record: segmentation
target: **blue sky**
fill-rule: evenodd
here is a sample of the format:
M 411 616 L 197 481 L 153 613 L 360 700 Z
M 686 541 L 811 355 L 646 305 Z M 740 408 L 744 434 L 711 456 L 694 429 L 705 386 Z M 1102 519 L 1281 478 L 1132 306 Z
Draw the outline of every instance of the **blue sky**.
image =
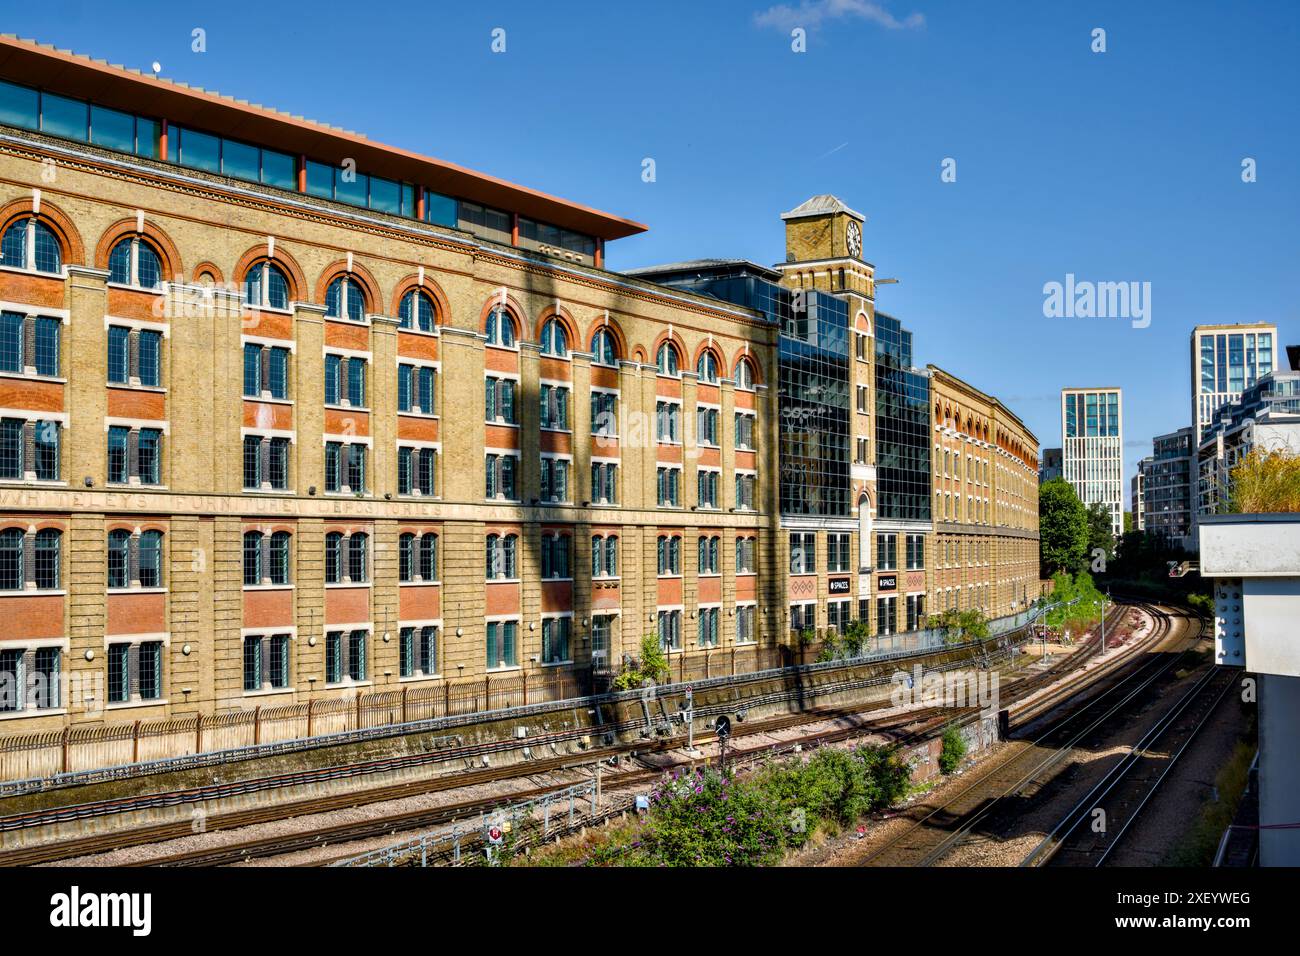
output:
M 608 262 L 615 269 L 699 256 L 739 256 L 770 264 L 785 257 L 779 213 L 818 193 L 832 192 L 867 216 L 863 252 L 881 275 L 902 281 L 879 288 L 878 304 L 915 330 L 917 364 L 938 364 L 1005 400 L 1048 446 L 1060 444 L 1059 388 L 1103 383 L 1125 388 L 1126 472 L 1149 450 L 1149 438 L 1190 423 L 1189 331 L 1198 322 L 1274 320 L 1283 342 L 1300 342 L 1299 135 L 1295 98 L 1300 82 L 1300 3 L 1010 3 L 838 0 L 767 2 L 546 3 L 132 3 L 129 15 L 101 4 L 48 2 L 7 9 L 1 29 L 145 69 L 157 59 L 167 76 L 296 112 L 646 222 L 650 233 L 611 245 Z M 1151 325 L 1134 329 L 1128 319 L 1044 318 L 1043 285 L 1069 273 L 1085 280 L 1151 282 Z M 807 26 L 807 53 L 792 53 L 790 27 Z M 956 159 L 957 182 L 940 182 L 943 159 Z M 207 53 L 190 51 L 195 26 L 207 33 Z M 506 53 L 491 52 L 491 30 L 506 30 Z M 1241 161 L 1257 162 L 1257 182 L 1241 182 Z M 1096 27 L 1106 29 L 1106 53 L 1090 51 Z M 656 160 L 656 182 L 640 178 L 645 157 Z

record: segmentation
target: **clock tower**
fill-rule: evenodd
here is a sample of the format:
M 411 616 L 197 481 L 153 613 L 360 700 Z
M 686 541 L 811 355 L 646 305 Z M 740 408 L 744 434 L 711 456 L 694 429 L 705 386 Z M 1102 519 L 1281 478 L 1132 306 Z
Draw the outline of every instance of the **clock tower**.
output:
M 854 293 L 867 300 L 874 299 L 874 267 L 863 259 L 863 226 L 866 218 L 831 194 L 815 196 L 781 216 L 786 226 L 786 262 L 778 266 L 785 276 L 784 284 L 794 287 L 811 288 L 839 294 Z

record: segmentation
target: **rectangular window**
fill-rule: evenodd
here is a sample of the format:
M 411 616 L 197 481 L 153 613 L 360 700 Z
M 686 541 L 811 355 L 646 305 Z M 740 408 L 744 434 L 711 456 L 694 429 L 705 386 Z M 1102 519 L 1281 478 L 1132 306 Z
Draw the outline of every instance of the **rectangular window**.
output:
M 363 360 L 355 358 L 349 358 L 347 365 L 347 392 L 349 404 L 354 407 L 365 407 L 365 382 L 366 364 Z
M 141 385 L 158 388 L 161 384 L 160 365 L 161 333 L 150 330 L 141 330 L 138 335 L 138 376 Z
M 735 447 L 739 450 L 755 450 L 754 436 L 756 416 L 750 413 L 736 412 L 735 417 Z
M 4 312 L 0 317 L 0 371 L 20 373 L 24 371 L 24 353 L 23 342 L 24 316 L 18 313 Z
M 324 401 L 327 405 L 340 405 L 340 382 L 342 370 L 342 359 L 339 355 L 326 354 L 325 361 L 324 388 L 325 392 Z
M 542 458 L 540 464 L 540 496 L 543 501 L 563 502 L 568 500 L 568 476 L 569 462 L 563 459 L 553 458 Z
M 243 670 L 243 688 L 246 692 L 251 691 L 259 691 L 262 687 L 262 637 L 250 636 L 244 639 Z
M 888 571 L 897 569 L 896 534 L 877 534 L 877 570 Z
M 790 574 L 812 574 L 816 572 L 816 535 L 812 533 L 790 533 Z
M 738 510 L 755 510 L 755 490 L 756 476 L 749 474 L 736 474 L 735 479 L 735 505 Z
M 662 507 L 680 507 L 680 491 L 681 469 L 670 467 L 658 467 L 657 472 L 657 479 L 658 505 Z
M 593 503 L 612 504 L 617 503 L 617 465 L 612 462 L 594 462 L 591 467 L 591 494 Z
M 348 454 L 348 469 L 347 474 L 349 491 L 353 493 L 363 493 L 366 489 L 366 460 L 367 446 L 358 444 L 347 446 Z
M 330 492 L 336 492 L 341 490 L 341 459 L 344 446 L 337 442 L 327 442 L 325 448 L 325 491 Z
M 571 660 L 569 649 L 570 642 L 571 618 L 565 617 L 543 619 L 542 625 L 542 664 L 557 664 L 567 662 Z
M 152 485 L 160 484 L 160 447 L 162 432 L 156 429 L 141 428 L 138 433 L 138 443 L 137 456 L 139 480 L 141 484 Z
M 60 478 L 60 424 L 53 421 L 37 421 L 33 428 L 33 448 L 34 460 L 33 464 L 36 480 L 55 481 Z
M 262 359 L 263 351 L 262 347 L 254 344 L 245 344 L 243 351 L 243 395 L 251 397 L 260 397 L 262 386 Z
M 880 635 L 891 635 L 895 633 L 896 627 L 896 597 L 879 597 L 877 601 L 877 622 L 876 633 Z
M 566 430 L 568 426 L 567 410 L 568 404 L 568 389 L 560 386 L 542 385 L 540 389 L 540 427 L 544 429 L 559 430 Z
M 159 699 L 162 695 L 162 642 L 145 642 L 138 645 L 138 685 L 139 695 L 142 700 L 150 700 Z
M 130 700 L 130 644 L 110 644 L 107 656 L 108 686 L 108 702 L 113 703 L 121 703 Z
M 366 648 L 367 631 L 361 630 L 355 630 L 349 633 L 348 646 L 348 675 L 350 680 L 357 682 L 366 680 Z
M 268 389 L 272 398 L 283 399 L 288 398 L 288 363 L 289 349 L 279 347 L 273 347 L 266 350 L 267 376 Z
M 108 382 L 116 384 L 127 384 L 129 380 L 129 344 L 130 330 L 124 327 L 111 326 L 108 331 L 108 365 L 107 378 Z
M 833 533 L 827 535 L 828 565 L 828 572 L 847 572 L 851 569 L 849 563 L 850 539 L 850 534 Z
M 107 479 L 108 483 L 127 484 L 129 467 L 127 449 L 130 429 L 120 426 L 111 426 L 108 433 L 107 448 Z
M 908 534 L 906 540 L 906 552 L 907 570 L 924 570 L 925 563 L 924 550 L 925 540 L 923 535 Z
M 326 683 L 339 683 L 342 679 L 342 650 L 343 632 L 329 632 L 326 637 Z
M 272 438 L 269 445 L 267 465 L 267 479 L 272 489 L 283 490 L 288 489 L 288 472 L 289 440 L 284 438 Z
M 245 436 L 243 444 L 243 488 L 248 489 L 259 489 L 261 485 L 261 439 L 254 436 Z
M 486 668 L 492 670 L 516 666 L 516 646 L 517 622 L 488 622 L 487 627 L 486 654 Z
M 664 611 L 660 610 L 658 614 L 658 634 L 661 648 L 665 650 L 681 650 L 681 610 Z
M 925 595 L 908 595 L 906 599 L 907 631 L 919 630 L 923 621 L 925 612 L 924 607 Z
M 617 435 L 617 397 L 614 393 L 606 392 L 592 392 L 591 399 L 591 435 L 612 436 Z
M 40 316 L 35 319 L 35 367 L 37 375 L 54 376 L 59 375 L 59 345 L 61 322 L 56 318 Z

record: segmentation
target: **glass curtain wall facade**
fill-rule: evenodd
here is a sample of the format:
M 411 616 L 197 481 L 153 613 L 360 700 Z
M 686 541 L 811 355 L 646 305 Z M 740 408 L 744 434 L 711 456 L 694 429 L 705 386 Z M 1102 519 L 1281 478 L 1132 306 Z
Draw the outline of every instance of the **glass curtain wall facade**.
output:
M 931 521 L 930 404 L 930 382 L 928 376 L 912 367 L 912 333 L 893 317 L 876 311 L 876 434 L 877 518 L 884 520 Z
M 662 285 L 688 290 L 759 311 L 779 326 L 780 514 L 811 517 L 851 517 L 851 468 L 848 306 L 843 300 L 817 291 L 788 289 L 771 280 L 780 275 L 750 263 L 737 262 L 711 267 L 694 267 L 678 273 L 658 269 L 652 278 Z M 925 415 L 929 397 L 922 397 L 920 411 Z M 919 492 L 928 506 L 928 486 Z

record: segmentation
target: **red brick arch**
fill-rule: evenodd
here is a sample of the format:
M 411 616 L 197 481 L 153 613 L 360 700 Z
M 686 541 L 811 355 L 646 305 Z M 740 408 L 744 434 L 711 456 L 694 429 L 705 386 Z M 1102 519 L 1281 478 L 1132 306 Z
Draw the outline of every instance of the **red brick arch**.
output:
M 202 276 L 209 273 L 213 278 L 213 284 L 217 286 L 224 285 L 224 279 L 222 270 L 214 263 L 208 260 L 204 260 L 196 265 L 193 270 L 192 277 L 193 282 L 198 283 L 202 281 Z
M 505 309 L 510 316 L 515 325 L 515 340 L 519 341 L 527 324 L 527 315 L 521 303 L 511 294 L 507 291 L 497 289 L 485 302 L 480 313 L 478 328 L 479 333 L 486 333 L 488 317 L 492 310 L 499 307 Z
M 753 372 L 753 379 L 755 386 L 762 385 L 765 381 L 761 360 L 752 352 L 742 352 L 737 355 L 732 368 L 732 377 L 733 381 L 737 380 L 739 368 L 742 363 L 748 362 Z
M 56 205 L 42 197 L 38 219 L 51 228 L 60 244 L 64 264 L 85 264 L 85 251 L 84 244 L 78 231 L 70 218 Z M 33 199 L 29 196 L 12 200 L 0 207 L 0 236 L 4 233 L 15 220 L 33 215 Z
M 290 301 L 303 301 L 307 287 L 303 270 L 291 253 L 283 249 L 277 240 L 275 247 L 274 257 L 268 257 L 266 243 L 262 243 L 246 251 L 237 262 L 231 274 L 233 281 L 242 285 L 248 272 L 254 264 L 268 259 L 284 271 L 289 284 L 288 297 Z
M 435 309 L 434 324 L 437 326 L 450 323 L 451 311 L 448 297 L 439 284 L 429 276 L 429 270 L 426 269 L 423 284 L 420 283 L 418 273 L 410 275 L 399 281 L 395 288 L 391 303 L 391 317 L 399 316 L 401 302 L 407 293 L 413 290 L 419 290 L 428 294 L 433 301 Z
M 127 217 L 109 226 L 101 236 L 95 252 L 95 268 L 108 269 L 110 253 L 120 239 L 139 236 L 160 256 L 164 280 L 184 278 L 184 271 L 179 251 L 167 233 L 146 218 L 142 232 L 136 232 L 137 221 L 135 217 Z
M 720 347 L 705 340 L 696 350 L 690 365 L 690 370 L 695 371 L 703 355 L 707 353 L 713 355 L 719 378 L 725 373 L 727 366 Z
M 661 346 L 666 343 L 671 343 L 677 352 L 679 361 L 679 371 L 684 370 L 688 359 L 689 353 L 681 337 L 675 331 L 670 333 L 665 331 L 656 338 L 649 354 L 654 360 L 653 364 L 657 364 L 657 357 Z
M 591 323 L 581 344 L 583 351 L 590 351 L 592 341 L 597 331 L 604 329 L 613 336 L 618 359 L 625 361 L 629 356 L 626 337 L 618 322 L 612 318 L 606 320 L 603 315 Z
M 346 258 L 331 264 L 323 270 L 318 281 L 314 300 L 316 304 L 323 305 L 326 301 L 326 292 L 331 282 L 342 275 L 347 275 L 358 280 L 362 287 L 365 300 L 365 312 L 374 312 L 382 301 L 379 290 L 379 284 L 372 273 L 354 257 L 352 269 L 348 270 Z
M 582 344 L 579 340 L 577 326 L 570 313 L 562 306 L 551 305 L 542 310 L 537 319 L 534 329 L 534 342 L 540 343 L 543 329 L 548 321 L 552 319 L 558 320 L 565 331 L 569 344 L 569 350 L 572 351 L 575 347 L 582 351 Z

